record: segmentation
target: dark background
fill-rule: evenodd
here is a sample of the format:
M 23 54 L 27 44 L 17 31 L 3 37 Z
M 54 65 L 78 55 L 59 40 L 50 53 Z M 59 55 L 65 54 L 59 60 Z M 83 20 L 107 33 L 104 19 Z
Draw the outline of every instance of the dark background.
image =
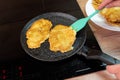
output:
M 27 19 L 27 20 L 31 19 L 31 18 L 36 16 L 42 13 L 54 11 L 57 11 L 62 12 L 69 13 L 75 16 L 75 17 L 79 17 L 80 15 L 79 7 L 78 6 L 76 0 L 0 0 L 0 24 L 5 24 L 18 21 L 22 21 Z
M 28 21 L 34 17 L 35 17 L 41 14 L 48 12 L 61 12 L 68 13 L 78 18 L 79 18 L 83 15 L 82 14 L 76 1 L 77 0 L 0 0 L 0 61 L 7 60 L 11 60 L 20 58 L 24 56 L 25 54 L 25 53 L 21 46 L 20 41 L 20 34 L 22 29 Z

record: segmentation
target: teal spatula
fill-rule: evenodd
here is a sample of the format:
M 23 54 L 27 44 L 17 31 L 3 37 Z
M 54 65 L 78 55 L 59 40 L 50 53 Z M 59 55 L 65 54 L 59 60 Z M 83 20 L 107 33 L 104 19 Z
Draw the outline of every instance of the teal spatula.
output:
M 84 28 L 86 24 L 90 19 L 92 17 L 100 11 L 101 10 L 97 10 L 89 16 L 78 20 L 74 22 L 74 23 L 69 26 L 73 27 L 71 28 L 77 32 L 83 28 Z

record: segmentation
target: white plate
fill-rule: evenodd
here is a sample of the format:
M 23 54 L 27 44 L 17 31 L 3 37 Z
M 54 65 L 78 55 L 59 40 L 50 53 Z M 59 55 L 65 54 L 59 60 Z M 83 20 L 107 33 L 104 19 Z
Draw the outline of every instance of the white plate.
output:
M 120 31 L 120 27 L 114 26 L 112 26 L 106 23 L 105 19 L 99 14 L 97 14 L 91 18 L 92 21 L 97 25 L 98 25 L 103 28 L 106 29 L 114 31 Z M 85 6 L 86 13 L 88 16 L 94 12 L 95 10 L 93 6 L 92 5 L 92 0 L 88 0 L 87 4 L 86 2 L 86 8 Z

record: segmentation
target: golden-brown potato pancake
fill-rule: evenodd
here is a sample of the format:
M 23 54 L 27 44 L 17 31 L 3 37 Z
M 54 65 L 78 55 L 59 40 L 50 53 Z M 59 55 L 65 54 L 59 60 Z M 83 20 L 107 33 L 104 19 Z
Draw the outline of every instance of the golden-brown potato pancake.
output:
M 100 14 L 105 18 L 107 23 L 114 26 L 120 26 L 120 7 L 114 7 L 110 8 L 104 8 L 104 9 L 100 11 Z M 98 9 L 98 7 L 102 2 L 104 0 L 92 0 L 92 4 L 95 9 Z
M 63 53 L 69 51 L 73 49 L 73 47 L 72 46 L 76 38 L 76 32 L 74 30 L 73 31 L 71 27 L 63 25 L 57 25 L 51 30 L 49 38 L 50 47 L 50 50 L 55 52 L 59 51 Z
M 106 8 L 101 11 L 101 13 L 103 16 L 107 21 L 110 25 L 116 26 L 120 26 L 120 7 L 115 7 L 111 8 Z
M 52 25 L 51 21 L 50 21 L 46 19 L 42 19 L 44 18 L 37 20 L 31 25 L 31 26 L 26 33 L 27 42 L 28 48 L 37 48 L 41 46 L 41 42 L 42 44 L 47 38 L 48 40 L 50 30 L 52 26 Z

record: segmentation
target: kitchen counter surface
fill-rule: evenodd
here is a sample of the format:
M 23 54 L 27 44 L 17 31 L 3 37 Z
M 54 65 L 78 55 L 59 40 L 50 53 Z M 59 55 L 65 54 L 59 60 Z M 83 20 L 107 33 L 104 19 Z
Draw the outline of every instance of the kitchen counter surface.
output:
M 120 32 L 112 31 L 104 29 L 95 24 L 91 21 L 90 21 L 87 23 L 91 26 L 90 27 L 92 30 L 97 40 L 99 45 L 103 52 L 119 60 L 120 60 L 120 44 L 119 46 L 120 40 Z M 114 75 L 109 73 L 105 70 L 101 71 L 100 71 L 84 75 L 71 78 L 65 80 L 117 80 L 115 76 Z M 78 3 L 84 15 L 86 16 L 85 7 L 86 4 L 88 0 L 77 0 Z

